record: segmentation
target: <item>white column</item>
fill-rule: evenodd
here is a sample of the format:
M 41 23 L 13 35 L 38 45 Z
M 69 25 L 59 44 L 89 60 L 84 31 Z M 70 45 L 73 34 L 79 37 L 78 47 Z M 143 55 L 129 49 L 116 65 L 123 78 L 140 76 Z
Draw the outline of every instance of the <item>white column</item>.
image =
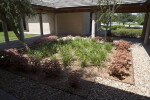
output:
M 95 36 L 95 30 L 96 18 L 95 13 L 92 13 L 92 24 L 91 37 L 94 38 Z
M 147 27 L 145 37 L 144 44 L 148 44 L 149 40 L 150 32 L 150 17 L 149 15 L 148 20 Z M 149 14 L 150 16 L 150 13 Z
M 57 14 L 55 14 L 55 35 L 58 35 L 57 24 Z

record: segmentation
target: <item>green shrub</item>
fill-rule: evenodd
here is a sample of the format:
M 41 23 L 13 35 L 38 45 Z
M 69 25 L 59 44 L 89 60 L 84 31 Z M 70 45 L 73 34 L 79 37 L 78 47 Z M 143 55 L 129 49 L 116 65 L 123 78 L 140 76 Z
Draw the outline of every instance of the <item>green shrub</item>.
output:
M 136 38 L 140 36 L 141 36 L 142 30 L 143 29 L 119 29 L 115 30 L 112 30 L 111 32 L 113 37 L 114 36 L 125 37 L 129 38 L 133 37 L 131 38 Z
M 114 25 L 110 28 L 113 30 L 116 30 L 121 28 L 125 28 L 125 26 L 123 25 Z

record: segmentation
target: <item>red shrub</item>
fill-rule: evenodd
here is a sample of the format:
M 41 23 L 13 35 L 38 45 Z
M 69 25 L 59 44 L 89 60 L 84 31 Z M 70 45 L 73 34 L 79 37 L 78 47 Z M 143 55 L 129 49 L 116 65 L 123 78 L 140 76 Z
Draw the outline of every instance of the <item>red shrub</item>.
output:
M 41 71 L 42 66 L 41 65 L 41 59 L 33 57 L 29 57 L 28 66 L 30 67 L 28 68 L 30 72 L 35 73 L 38 71 Z
M 108 42 L 113 42 L 114 41 L 113 37 L 107 37 L 106 40 Z M 94 37 L 94 39 L 97 39 L 101 41 L 104 41 L 104 37 L 102 37 L 96 36 L 98 37 Z
M 0 52 L 0 64 L 1 68 L 5 68 L 8 67 L 6 68 L 11 67 L 11 59 L 15 57 L 13 56 L 19 56 L 20 55 L 17 50 L 18 49 L 6 49 L 8 50 L 4 50 Z
M 66 39 L 72 39 L 74 37 L 72 35 L 68 35 L 67 37 L 66 35 Z
M 52 41 L 57 39 L 59 37 L 55 36 L 49 36 L 47 37 L 43 37 L 38 39 L 33 42 L 33 44 L 40 44 L 47 41 Z
M 0 64 L 1 68 L 7 68 L 5 69 L 10 68 L 14 70 L 26 72 L 28 71 L 28 57 L 25 55 L 20 54 L 17 49 L 6 49 L 8 50 L 1 51 L 0 54 Z
M 55 78 L 59 76 L 62 69 L 61 70 L 61 65 L 60 65 L 58 60 L 47 60 L 42 64 L 43 72 L 45 73 L 46 77 L 48 77 Z
M 107 37 L 107 42 L 113 42 L 114 40 L 114 38 L 112 37 Z
M 28 66 L 29 68 L 28 63 L 28 57 L 24 57 L 23 55 L 13 55 L 10 60 L 10 64 L 14 70 L 24 72 L 28 72 Z
M 130 47 L 130 43 L 126 41 L 122 40 L 121 40 L 117 42 L 116 41 L 115 46 L 117 50 L 128 50 Z
M 70 87 L 75 88 L 77 88 L 79 85 L 79 83 L 81 79 L 80 77 L 82 76 L 76 71 L 74 71 L 70 73 L 68 78 L 68 82 L 70 86 Z
M 131 54 L 126 50 L 123 51 L 123 50 L 120 51 L 118 51 L 114 56 L 113 62 L 111 63 L 110 68 L 111 74 L 115 75 L 116 76 L 122 77 L 127 69 L 128 71 L 131 66 Z
M 103 41 L 105 39 L 102 37 L 94 37 L 94 39 L 99 39 L 97 40 Z

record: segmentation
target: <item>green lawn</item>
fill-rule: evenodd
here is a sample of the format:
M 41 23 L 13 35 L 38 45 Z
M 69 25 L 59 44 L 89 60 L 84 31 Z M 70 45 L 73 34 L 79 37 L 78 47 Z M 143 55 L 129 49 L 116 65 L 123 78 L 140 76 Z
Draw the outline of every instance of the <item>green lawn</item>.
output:
M 15 40 L 17 40 L 17 38 L 13 32 L 11 31 L 8 32 L 10 41 Z M 4 33 L 2 32 L 0 32 L 0 42 L 5 42 L 4 35 Z M 38 35 L 25 34 L 25 38 L 27 38 L 36 36 Z

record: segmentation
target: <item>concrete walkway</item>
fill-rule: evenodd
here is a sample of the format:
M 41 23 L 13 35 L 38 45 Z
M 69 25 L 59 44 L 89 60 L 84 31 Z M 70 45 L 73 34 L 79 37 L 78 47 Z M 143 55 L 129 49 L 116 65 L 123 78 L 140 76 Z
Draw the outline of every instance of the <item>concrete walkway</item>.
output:
M 0 91 L 0 100 L 20 100 L 16 98 L 1 90 Z

